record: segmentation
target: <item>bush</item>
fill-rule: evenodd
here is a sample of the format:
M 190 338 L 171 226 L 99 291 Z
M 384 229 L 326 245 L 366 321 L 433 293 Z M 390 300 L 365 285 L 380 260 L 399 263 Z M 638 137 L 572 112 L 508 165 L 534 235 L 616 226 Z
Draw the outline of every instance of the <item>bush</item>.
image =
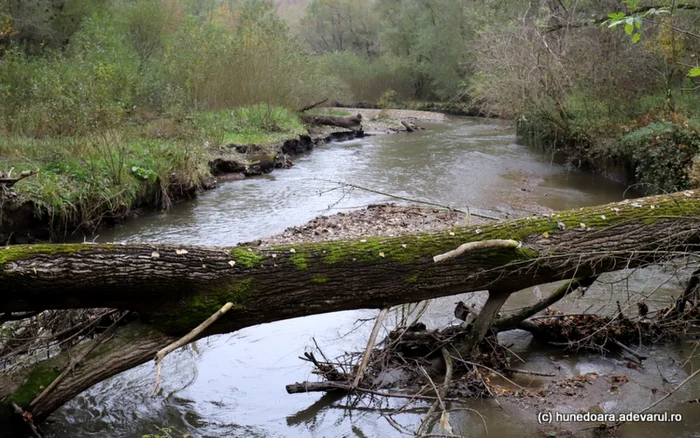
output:
M 410 99 L 413 95 L 413 83 L 415 79 L 411 74 L 412 69 L 408 60 L 385 55 L 375 60 L 366 59 L 348 51 L 326 54 L 319 60 L 324 74 L 330 77 L 336 76 L 343 84 L 342 90 L 345 99 L 351 98 L 358 102 L 377 102 L 386 90 L 394 90 L 397 99 Z
M 656 122 L 630 133 L 622 137 L 622 146 L 625 152 L 629 154 L 636 163 L 635 169 L 637 180 L 646 185 L 649 192 L 671 192 L 686 189 L 692 184 L 690 175 L 693 165 L 693 159 L 700 151 L 700 134 L 697 128 L 689 125 L 679 125 L 668 122 Z

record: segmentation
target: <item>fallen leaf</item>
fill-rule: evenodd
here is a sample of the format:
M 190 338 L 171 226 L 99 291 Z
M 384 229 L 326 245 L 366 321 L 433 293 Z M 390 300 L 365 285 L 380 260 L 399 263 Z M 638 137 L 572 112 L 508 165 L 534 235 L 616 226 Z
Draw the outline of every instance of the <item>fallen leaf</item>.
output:
M 624 375 L 619 375 L 621 376 L 611 376 L 611 383 L 625 383 L 629 381 L 629 379 L 628 377 Z
M 379 255 L 380 257 L 384 258 L 385 256 L 384 252 L 380 252 Z
M 545 238 L 549 238 L 549 233 L 547 232 L 545 232 L 541 235 Z
M 605 215 L 601 215 L 600 217 L 602 220 L 606 220 L 606 216 Z
M 586 224 L 584 223 L 580 223 L 580 228 L 585 229 L 586 229 Z
M 400 245 L 403 247 L 401 248 L 407 248 L 407 245 L 405 244 Z
M 234 267 L 236 264 L 236 262 L 232 260 L 227 263 L 232 267 Z

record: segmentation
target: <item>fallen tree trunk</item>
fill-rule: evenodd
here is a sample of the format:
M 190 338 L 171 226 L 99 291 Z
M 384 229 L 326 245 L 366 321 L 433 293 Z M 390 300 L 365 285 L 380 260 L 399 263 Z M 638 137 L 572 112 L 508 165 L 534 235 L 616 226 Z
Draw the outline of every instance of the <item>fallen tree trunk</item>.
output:
M 135 310 L 141 314 L 141 320 L 118 330 L 116 336 L 98 347 L 31 410 L 35 418 L 40 420 L 84 389 L 115 374 L 152 359 L 156 352 L 212 315 L 227 301 L 234 307 L 200 336 L 234 331 L 248 326 L 306 315 L 361 308 L 385 308 L 398 304 L 486 289 L 499 297 L 531 286 L 566 279 L 594 276 L 605 272 L 641 266 L 699 250 L 700 235 L 700 191 L 689 191 L 535 217 L 529 217 L 487 225 L 455 228 L 438 233 L 261 247 L 219 248 L 153 244 L 115 244 L 23 245 L 0 249 L 0 312 L 26 312 L 48 309 L 107 307 Z M 51 360 L 0 376 L 0 415 L 10 415 L 10 401 L 26 409 L 30 403 L 70 361 L 66 352 Z M 469 246 L 436 263 L 434 258 L 471 242 L 485 242 Z M 503 238 L 518 245 L 487 244 Z
M 312 115 L 303 115 L 300 116 L 304 123 L 312 125 L 324 125 L 335 126 L 351 130 L 355 132 L 363 132 L 362 123 L 362 114 L 347 116 Z

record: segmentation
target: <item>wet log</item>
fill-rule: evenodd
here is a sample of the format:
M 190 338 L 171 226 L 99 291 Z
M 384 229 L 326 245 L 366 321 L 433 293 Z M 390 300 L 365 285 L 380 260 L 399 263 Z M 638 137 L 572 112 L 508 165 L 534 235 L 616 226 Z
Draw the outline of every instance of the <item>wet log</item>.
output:
M 304 123 L 312 125 L 324 125 L 340 127 L 351 130 L 355 132 L 363 132 L 362 123 L 362 114 L 356 114 L 358 115 L 344 116 L 314 115 L 300 115 L 301 118 Z
M 350 309 L 386 307 L 443 296 L 483 290 L 502 296 L 531 286 L 655 263 L 700 250 L 700 190 L 696 190 L 501 222 L 490 225 L 459 227 L 432 234 L 420 234 L 397 237 L 370 237 L 318 243 L 226 248 L 156 244 L 99 244 L 23 245 L 0 248 L 0 313 L 60 309 L 107 307 L 138 311 L 142 319 L 124 327 L 92 353 L 37 404 L 30 406 L 34 418 L 40 420 L 83 390 L 115 374 L 152 359 L 157 351 L 204 321 L 228 301 L 234 304 L 231 310 L 202 333 L 201 337 L 283 319 Z M 43 387 L 47 387 L 77 353 L 73 352 L 0 376 L 0 419 L 12 411 L 10 401 L 26 409 Z M 454 250 L 469 242 L 518 241 L 517 245 L 470 244 L 462 253 L 436 263 L 434 257 Z

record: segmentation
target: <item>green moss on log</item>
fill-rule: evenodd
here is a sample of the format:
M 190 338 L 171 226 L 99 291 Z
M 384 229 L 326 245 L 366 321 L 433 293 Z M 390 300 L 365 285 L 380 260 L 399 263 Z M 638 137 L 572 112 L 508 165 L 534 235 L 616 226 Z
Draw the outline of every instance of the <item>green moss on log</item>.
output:
M 214 284 L 201 285 L 182 306 L 148 314 L 147 320 L 163 333 L 176 333 L 188 331 L 200 324 L 219 310 L 227 302 L 234 303 L 233 310 L 245 310 L 247 301 L 256 293 L 256 287 L 252 278 L 245 279 L 230 279 Z
M 321 243 L 314 246 L 316 252 L 320 252 L 322 263 L 331 265 L 342 263 L 375 263 L 387 261 L 405 265 L 419 262 L 426 258 L 445 252 L 445 248 L 453 244 L 455 248 L 463 243 L 455 236 L 445 236 L 441 234 L 418 234 L 398 238 L 378 237 L 362 239 L 343 240 Z
M 403 281 L 408 284 L 412 284 L 417 283 L 421 273 L 417 272 L 408 277 Z
M 5 276 L 4 267 L 9 263 L 16 262 L 33 258 L 38 257 L 69 255 L 80 253 L 85 253 L 97 251 L 110 252 L 115 250 L 115 246 L 110 244 L 97 245 L 87 244 L 34 244 L 32 245 L 22 245 L 10 246 L 0 249 L 0 277 Z
M 307 258 L 305 254 L 298 252 L 294 253 L 289 259 L 290 262 L 295 265 L 298 270 L 302 271 L 306 271 L 308 268 Z
M 10 246 L 0 249 L 0 266 L 10 262 L 24 260 L 39 256 L 52 256 L 94 251 L 97 249 L 104 251 L 114 251 L 114 245 L 99 245 L 99 246 L 84 244 L 37 244 L 35 245 L 22 245 Z
M 324 284 L 328 282 L 328 277 L 324 275 L 314 275 L 312 278 L 312 282 L 316 284 Z
M 32 371 L 28 375 L 25 381 L 13 394 L 3 401 L 3 404 L 7 405 L 13 402 L 26 409 L 33 399 L 37 396 L 57 378 L 62 372 L 52 367 L 40 364 L 33 367 Z
M 301 254 L 307 269 L 311 258 L 320 258 L 321 262 L 328 265 L 342 264 L 346 265 L 389 262 L 404 264 L 416 264 L 456 248 L 465 243 L 495 239 L 511 239 L 519 241 L 547 238 L 545 232 L 550 236 L 563 232 L 560 227 L 563 222 L 565 231 L 576 229 L 586 232 L 633 222 L 653 223 L 662 219 L 688 216 L 688 212 L 697 211 L 697 195 L 692 191 L 680 196 L 660 196 L 556 213 L 550 215 L 532 216 L 491 224 L 456 228 L 433 234 L 424 233 L 397 237 L 370 237 L 358 239 L 349 239 L 311 244 L 307 243 L 275 247 L 274 252 L 284 254 L 294 248 L 297 254 L 289 260 L 301 268 Z M 539 254 L 525 247 L 514 250 L 484 250 L 470 253 L 471 257 L 489 258 L 491 263 L 501 262 L 506 263 L 535 259 Z M 415 281 L 419 278 L 412 275 L 405 279 L 406 284 Z
M 235 262 L 246 268 L 252 268 L 263 265 L 265 261 L 265 257 L 250 249 L 235 248 L 231 250 L 231 256 Z

